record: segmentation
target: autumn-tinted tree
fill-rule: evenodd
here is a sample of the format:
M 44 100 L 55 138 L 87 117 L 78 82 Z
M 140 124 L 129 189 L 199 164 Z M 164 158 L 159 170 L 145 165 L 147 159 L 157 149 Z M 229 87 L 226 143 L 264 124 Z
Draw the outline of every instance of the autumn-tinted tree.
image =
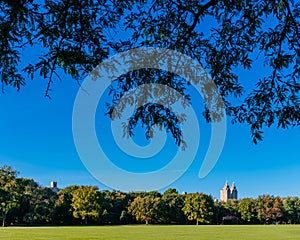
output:
M 276 197 L 268 195 L 263 195 L 258 197 L 255 201 L 256 201 L 256 207 L 258 215 L 257 216 L 259 221 L 263 223 L 267 222 L 267 223 L 279 221 L 283 216 L 283 205 L 282 200 L 280 197 Z

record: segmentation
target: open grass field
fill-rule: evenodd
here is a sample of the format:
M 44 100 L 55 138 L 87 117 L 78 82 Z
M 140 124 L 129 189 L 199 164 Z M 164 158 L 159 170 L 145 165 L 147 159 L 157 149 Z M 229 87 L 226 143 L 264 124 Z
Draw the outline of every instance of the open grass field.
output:
M 95 240 L 93 239 L 101 240 L 165 240 L 194 240 L 198 239 L 205 240 L 283 240 L 300 240 L 300 225 L 276 225 L 254 226 L 170 226 L 150 226 L 137 225 L 139 226 L 110 226 L 88 227 L 29 227 L 14 227 L 0 228 L 0 239 L 11 240 Z

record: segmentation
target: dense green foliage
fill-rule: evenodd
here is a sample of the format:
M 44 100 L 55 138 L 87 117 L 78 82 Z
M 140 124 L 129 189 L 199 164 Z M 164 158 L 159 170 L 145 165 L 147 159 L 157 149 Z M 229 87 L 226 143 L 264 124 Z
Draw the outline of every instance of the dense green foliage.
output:
M 196 226 L 145 226 L 139 225 L 141 226 L 112 226 L 90 227 L 64 227 L 32 228 L 0 228 L 0 239 L 8 240 L 38 240 L 42 239 L 53 240 L 79 240 L 89 240 L 93 239 L 110 240 L 114 239 L 125 240 L 141 239 L 146 240 L 193 240 L 197 239 L 206 240 L 261 240 L 269 239 L 274 240 L 283 240 L 287 239 L 292 240 L 299 240 L 300 225 L 270 226 Z
M 97 219 L 99 218 L 99 214 L 101 211 L 101 201 L 99 192 L 97 187 L 85 186 L 81 186 L 72 192 L 72 202 L 71 206 L 73 209 L 73 216 L 76 218 L 80 218 L 85 221 L 86 225 L 87 224 L 89 219 Z
M 283 198 L 266 195 L 260 196 L 256 199 L 248 198 L 242 199 L 238 201 L 219 202 L 213 200 L 212 196 L 202 193 L 179 194 L 175 189 L 168 189 L 162 194 L 156 191 L 146 192 L 133 192 L 125 193 L 118 191 L 109 191 L 107 190 L 99 191 L 97 187 L 91 186 L 70 186 L 63 189 L 56 193 L 53 189 L 46 187 L 39 186 L 35 181 L 30 179 L 18 178 L 15 170 L 7 166 L 3 166 L 0 170 L 0 203 L 1 217 L 4 225 L 34 225 L 51 224 L 64 225 L 97 224 L 113 225 L 139 223 L 176 224 L 222 224 L 224 216 L 235 216 L 239 219 L 239 223 L 252 224 L 281 223 L 300 223 L 300 197 L 289 197 Z
M 6 218 L 9 211 L 18 205 L 18 196 L 16 176 L 17 172 L 10 167 L 6 166 L 4 166 L 0 168 L 0 209 L 2 216 L 2 226 L 6 226 Z
M 143 197 L 137 196 L 132 203 L 130 203 L 128 210 L 130 214 L 131 214 L 136 217 L 137 222 L 138 221 L 145 221 L 147 225 L 152 219 L 157 219 L 158 217 L 158 208 L 160 200 L 160 198 L 154 198 L 150 196 L 147 196 Z
M 199 222 L 203 224 L 207 224 L 212 223 L 213 210 L 214 206 L 213 198 L 212 197 L 202 193 L 191 193 L 193 194 L 188 194 L 185 198 L 184 206 L 182 210 L 183 210 L 189 220 L 196 220 L 197 226 Z
M 300 1 L 284 0 L 244 0 L 238 1 L 216 0 L 199 1 L 169 0 L 55 0 L 21 0 L 11 1 L 5 0 L 0 2 L 0 79 L 3 89 L 9 85 L 19 89 L 26 83 L 27 78 L 41 77 L 48 80 L 46 87 L 46 96 L 50 97 L 50 92 L 53 81 L 62 79 L 63 73 L 80 82 L 94 67 L 115 53 L 138 47 L 162 47 L 178 51 L 198 61 L 211 76 L 217 86 L 225 104 L 227 114 L 232 117 L 232 122 L 244 122 L 249 123 L 254 143 L 262 139 L 262 128 L 274 126 L 285 128 L 300 125 L 299 83 L 300 43 Z M 139 71 L 133 71 L 118 79 L 118 84 L 111 87 L 110 92 L 113 96 L 113 101 L 108 104 L 108 114 L 128 89 L 129 90 L 144 83 L 159 83 L 172 87 L 189 99 L 186 82 L 174 75 L 152 69 L 143 69 Z M 177 143 L 181 143 L 178 122 L 171 111 L 167 112 L 162 106 L 151 104 L 137 110 L 129 127 L 135 127 L 137 121 L 141 121 L 148 127 L 156 123 L 161 124 L 171 131 Z M 265 69 L 258 77 L 241 79 L 239 72 L 249 73 L 256 63 Z M 40 49 L 39 56 L 26 63 L 22 62 L 30 49 Z M 206 109 L 204 113 L 207 120 L 213 120 L 213 113 Z

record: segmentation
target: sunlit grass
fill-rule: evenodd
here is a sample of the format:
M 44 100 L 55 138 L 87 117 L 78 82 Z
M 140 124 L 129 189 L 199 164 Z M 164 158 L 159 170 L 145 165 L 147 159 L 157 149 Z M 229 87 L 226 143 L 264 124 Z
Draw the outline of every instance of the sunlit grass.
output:
M 267 240 L 281 240 L 290 239 L 300 240 L 300 225 L 284 225 L 244 226 L 183 226 L 133 225 L 129 226 L 110 226 L 88 227 L 35 227 L 31 228 L 23 227 L 9 227 L 0 229 L 0 239 L 11 240 L 76 240 L 91 240 L 95 239 L 106 240 L 130 239 L 153 240 L 193 240 L 197 239 L 206 240 Z

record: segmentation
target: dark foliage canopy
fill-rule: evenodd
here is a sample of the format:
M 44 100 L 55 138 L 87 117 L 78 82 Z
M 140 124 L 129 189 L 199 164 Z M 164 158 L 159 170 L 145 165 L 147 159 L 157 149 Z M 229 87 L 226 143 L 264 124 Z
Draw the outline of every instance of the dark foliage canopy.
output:
M 114 53 L 142 46 L 161 47 L 178 51 L 198 61 L 211 76 L 217 86 L 225 104 L 227 115 L 231 117 L 233 123 L 240 122 L 249 124 L 254 143 L 262 139 L 262 128 L 274 126 L 285 128 L 299 126 L 300 122 L 299 82 L 300 46 L 300 1 L 286 0 L 193 0 L 189 1 L 179 0 L 49 0 L 42 1 L 26 0 L 5 0 L 0 2 L 0 76 L 3 92 L 8 85 L 19 89 L 25 84 L 28 78 L 41 77 L 47 80 L 45 95 L 50 98 L 51 84 L 60 78 L 62 71 L 79 82 L 96 66 Z M 118 84 L 112 86 L 111 93 L 113 101 L 108 108 L 108 114 L 126 91 L 141 83 L 150 82 L 163 84 L 167 81 L 169 85 L 188 97 L 187 87 L 183 80 L 169 74 L 147 69 L 136 72 L 132 72 L 117 80 Z M 178 144 L 182 142 L 177 120 L 170 112 L 170 116 L 163 107 L 147 105 L 138 110 L 132 118 L 130 127 L 133 128 L 139 120 L 148 127 L 158 123 L 170 130 Z M 257 79 L 241 79 L 236 72 L 243 70 L 246 72 L 251 71 L 255 62 L 260 63 L 265 72 Z M 24 66 L 22 54 L 30 48 L 41 48 L 40 55 L 35 61 Z M 207 110 L 203 113 L 207 120 L 211 120 L 210 112 Z M 163 112 L 165 117 L 161 118 L 159 112 Z M 146 136 L 152 135 L 149 128 Z

